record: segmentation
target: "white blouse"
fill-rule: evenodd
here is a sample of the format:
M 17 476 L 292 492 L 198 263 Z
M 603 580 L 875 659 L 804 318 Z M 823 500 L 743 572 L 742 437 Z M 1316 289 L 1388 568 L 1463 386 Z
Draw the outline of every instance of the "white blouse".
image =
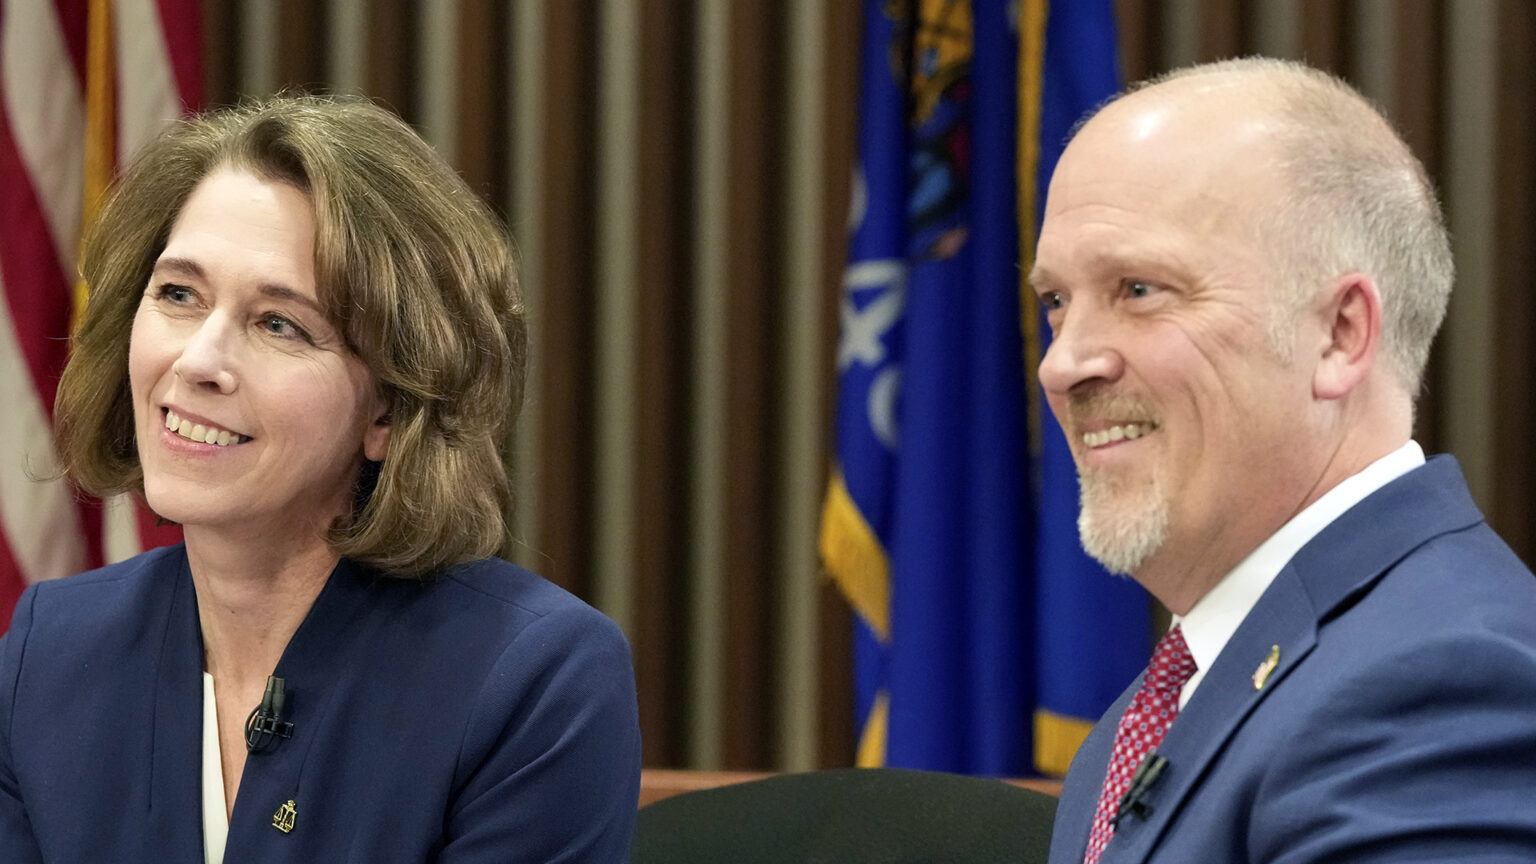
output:
M 204 703 L 203 710 L 202 771 L 202 818 L 205 847 L 205 864 L 222 864 L 227 840 L 228 824 L 223 777 L 217 712 L 212 674 L 205 672 L 203 676 Z

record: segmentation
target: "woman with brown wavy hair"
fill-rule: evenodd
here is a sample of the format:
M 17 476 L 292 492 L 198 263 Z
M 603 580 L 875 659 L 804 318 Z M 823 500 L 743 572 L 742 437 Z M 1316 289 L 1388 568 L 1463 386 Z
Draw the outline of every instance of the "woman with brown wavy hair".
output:
M 544 580 L 496 557 L 509 551 L 507 453 L 525 374 L 526 333 L 509 240 L 495 218 L 452 170 L 402 121 L 365 101 L 283 95 L 181 122 L 144 150 L 117 185 L 85 244 L 81 268 L 92 298 L 59 390 L 55 419 L 63 473 L 89 494 L 138 493 L 160 517 L 182 524 L 186 543 L 27 591 L 0 646 L 0 861 L 622 861 L 637 797 L 639 747 L 632 673 L 624 638 L 608 619 Z

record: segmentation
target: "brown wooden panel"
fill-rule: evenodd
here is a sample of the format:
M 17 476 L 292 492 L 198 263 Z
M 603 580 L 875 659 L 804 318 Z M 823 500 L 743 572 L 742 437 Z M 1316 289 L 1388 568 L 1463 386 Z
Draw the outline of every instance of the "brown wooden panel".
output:
M 684 429 L 688 429 L 691 238 L 694 231 L 692 200 L 693 133 L 688 91 L 694 76 L 691 51 L 694 21 L 681 0 L 643 0 L 639 7 L 640 103 L 638 206 L 642 215 L 636 278 L 640 295 L 636 366 L 637 409 L 636 452 L 635 622 L 632 645 L 637 670 L 644 765 L 673 766 L 685 764 L 687 719 L 686 661 L 689 643 L 686 574 L 691 572 L 688 539 L 690 474 Z
M 764 779 L 775 775 L 770 772 L 646 769 L 642 770 L 638 806 L 643 807 L 661 800 L 680 794 Z
M 372 0 L 367 18 L 366 86 L 368 94 L 384 103 L 405 119 L 413 123 L 418 121 L 416 59 L 418 55 L 417 3 L 413 0 Z
M 323 45 L 326 32 L 325 5 L 311 0 L 279 0 L 277 18 L 276 77 L 278 89 L 321 90 L 325 80 L 326 53 Z
M 507 6 L 497 0 L 463 0 L 460 12 L 458 86 L 458 133 L 456 164 L 467 182 L 500 212 L 504 212 L 509 199 L 507 121 L 510 109 L 510 89 L 502 85 L 507 79 L 508 47 Z
M 1393 105 L 1387 106 L 1400 132 L 1433 177 L 1439 177 L 1442 152 L 1442 139 L 1440 126 L 1444 52 L 1441 37 L 1442 0 L 1398 0 L 1396 17 L 1396 54 L 1392 61 L 1397 91 Z
M 826 44 L 824 127 L 825 176 L 821 246 L 824 251 L 821 279 L 824 290 L 822 310 L 821 366 L 828 381 L 835 381 L 835 355 L 839 329 L 839 310 L 847 249 L 852 167 L 856 153 L 858 63 L 861 26 L 858 3 L 828 3 L 823 10 Z M 852 766 L 856 745 L 853 686 L 852 637 L 853 618 L 846 602 L 829 581 L 819 590 L 819 681 L 820 702 L 818 760 L 823 767 Z M 834 385 L 822 390 L 817 412 L 829 443 L 831 439 Z M 820 460 L 825 467 L 829 464 L 830 452 Z
M 724 527 L 725 641 L 723 757 L 726 768 L 757 769 L 768 767 L 776 744 L 769 699 L 775 676 L 772 660 L 776 634 L 772 628 L 776 598 L 770 582 L 776 522 L 770 473 L 776 460 L 772 426 L 772 353 L 777 319 L 782 207 L 777 194 L 782 172 L 782 105 L 776 92 L 783 53 L 783 21 L 765 2 L 731 3 L 729 15 L 729 123 L 727 147 L 727 285 L 717 286 L 727 299 L 726 408 L 726 471 Z
M 1536 219 L 1536 113 L 1530 97 L 1536 90 L 1536 64 L 1529 47 L 1536 43 L 1536 7 L 1522 0 L 1505 0 L 1499 8 L 1497 116 L 1495 226 L 1495 344 L 1494 490 L 1490 523 L 1526 562 L 1536 561 L 1536 511 L 1532 499 L 1536 484 L 1536 459 L 1532 458 L 1529 437 L 1536 415 L 1536 399 L 1533 395 L 1532 352 L 1536 344 L 1536 302 L 1532 298 L 1531 286 L 1536 279 L 1536 249 L 1530 235 Z
M 546 87 L 542 129 L 545 164 L 542 199 L 538 208 L 542 225 L 541 270 L 528 277 L 539 281 L 541 303 L 534 372 L 541 375 L 540 404 L 534 407 L 543 447 L 535 465 L 540 532 L 538 552 L 543 555 L 545 576 L 576 593 L 591 596 L 594 495 L 593 436 L 595 257 L 596 240 L 595 133 L 596 76 L 590 53 L 597 40 L 594 4 L 555 1 L 546 3 L 544 62 Z
M 1392 59 L 1396 89 L 1394 104 L 1386 106 L 1404 139 L 1422 162 L 1430 176 L 1441 191 L 1442 142 L 1443 49 L 1440 23 L 1443 13 L 1443 0 L 1399 0 L 1396 12 L 1396 56 Z M 1414 436 L 1429 452 L 1439 451 L 1439 417 L 1435 383 L 1441 376 L 1443 341 L 1438 341 L 1432 353 L 1417 408 Z
M 1161 3 L 1154 0 L 1115 0 L 1123 78 L 1126 83 L 1143 80 L 1161 71 L 1158 63 L 1162 13 Z
M 819 641 L 822 658 L 820 728 L 817 757 L 819 765 L 826 768 L 854 767 L 858 735 L 854 705 L 853 678 L 853 614 L 845 598 L 829 579 L 822 583 L 820 593 Z
M 1199 0 L 1201 22 L 1200 35 L 1200 58 L 1202 62 L 1234 57 L 1243 53 L 1246 24 L 1245 8 L 1242 0 Z
M 1316 67 L 1330 71 L 1343 77 L 1349 77 L 1348 49 L 1350 34 L 1348 8 L 1344 0 L 1307 0 L 1302 4 L 1301 17 L 1301 59 Z
M 239 26 L 238 9 L 224 0 L 204 0 L 201 4 L 202 61 L 203 79 L 203 107 L 210 108 L 231 104 L 237 98 Z

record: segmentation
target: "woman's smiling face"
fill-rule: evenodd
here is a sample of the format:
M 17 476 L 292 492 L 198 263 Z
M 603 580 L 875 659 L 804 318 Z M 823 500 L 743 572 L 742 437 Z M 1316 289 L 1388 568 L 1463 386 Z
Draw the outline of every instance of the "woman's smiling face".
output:
M 387 408 L 372 376 L 329 322 L 317 295 L 314 262 L 315 220 L 309 197 L 291 184 L 261 179 L 244 170 L 223 167 L 202 180 L 185 202 L 151 275 L 133 323 L 128 360 L 138 449 L 149 506 L 163 517 L 187 526 L 274 533 L 274 540 L 292 532 L 320 532 L 351 507 L 353 487 L 362 459 L 383 459 L 390 429 L 382 420 Z

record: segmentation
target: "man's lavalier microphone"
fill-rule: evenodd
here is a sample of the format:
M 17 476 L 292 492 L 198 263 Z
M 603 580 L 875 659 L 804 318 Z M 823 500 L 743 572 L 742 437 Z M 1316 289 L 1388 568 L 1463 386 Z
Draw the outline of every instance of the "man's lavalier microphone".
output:
M 1111 820 L 1111 825 L 1117 828 L 1120 820 L 1129 813 L 1144 821 L 1152 812 L 1152 807 L 1141 800 L 1158 780 L 1168 764 L 1168 759 L 1154 752 L 1148 755 L 1136 769 L 1126 792 L 1122 797 Z
M 269 676 L 261 704 L 248 715 L 245 730 L 245 740 L 248 752 L 255 753 L 262 752 L 280 739 L 288 739 L 292 736 L 293 724 L 282 720 L 285 699 L 284 690 L 284 679 L 274 676 Z

